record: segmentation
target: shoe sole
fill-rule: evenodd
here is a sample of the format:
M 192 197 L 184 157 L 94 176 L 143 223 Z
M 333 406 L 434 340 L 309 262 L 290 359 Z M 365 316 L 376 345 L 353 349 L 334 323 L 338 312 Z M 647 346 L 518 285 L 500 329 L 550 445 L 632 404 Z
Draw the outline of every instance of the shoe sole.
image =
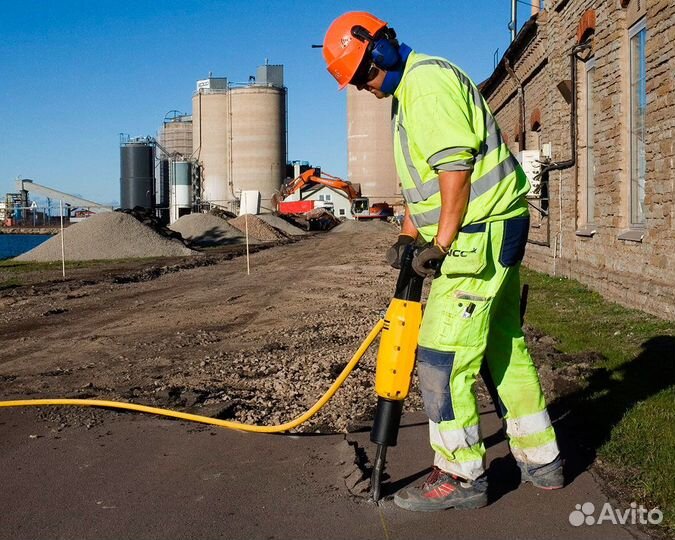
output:
M 488 503 L 486 495 L 480 495 L 455 503 L 449 502 L 445 504 L 431 503 L 423 504 L 425 503 L 400 499 L 395 496 L 394 501 L 397 506 L 405 510 L 423 512 L 431 512 L 444 510 L 452 508 L 457 509 L 477 509 L 487 506 Z
M 535 483 L 530 480 L 524 480 L 520 482 L 524 484 L 527 483 L 531 483 L 535 488 L 543 490 L 550 491 L 562 489 L 565 485 L 547 486 L 539 485 Z

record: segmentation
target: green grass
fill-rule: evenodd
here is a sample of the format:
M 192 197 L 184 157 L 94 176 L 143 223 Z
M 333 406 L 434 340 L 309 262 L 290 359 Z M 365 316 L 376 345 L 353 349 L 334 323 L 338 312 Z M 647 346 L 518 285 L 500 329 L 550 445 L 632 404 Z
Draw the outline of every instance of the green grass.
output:
M 0 281 L 0 291 L 13 288 L 18 287 L 22 285 L 21 281 L 16 278 L 11 278 L 9 279 Z
M 558 278 L 523 269 L 522 281 L 530 286 L 529 300 L 526 318 L 528 324 L 557 340 L 556 348 L 566 353 L 600 352 L 606 360 L 596 367 L 585 383 L 584 389 L 569 398 L 567 403 L 581 420 L 588 439 L 605 465 L 613 471 L 612 477 L 619 480 L 632 498 L 624 503 L 634 501 L 659 507 L 664 513 L 663 527 L 673 533 L 675 527 L 675 322 L 662 320 L 637 310 L 628 309 L 608 301 L 575 281 Z
M 633 407 L 613 430 L 611 440 L 602 448 L 602 455 L 619 466 L 623 465 L 637 471 L 636 475 L 625 475 L 625 483 L 635 495 L 635 501 L 647 500 L 655 501 L 664 513 L 664 525 L 675 533 L 675 467 L 674 463 L 675 453 L 675 387 L 671 387 L 640 403 Z
M 15 261 L 11 259 L 0 260 L 0 270 L 12 274 L 18 274 L 35 271 L 56 270 L 61 270 L 62 265 L 61 261 L 39 262 L 29 262 Z M 65 264 L 66 269 L 94 268 L 99 267 L 130 263 L 139 264 L 162 260 L 162 257 L 146 257 L 142 258 L 133 258 L 106 260 L 67 261 Z
M 523 268 L 521 272 L 521 281 L 530 285 L 527 320 L 541 331 L 558 339 L 561 351 L 571 353 L 589 351 L 601 352 L 608 360 L 607 368 L 614 368 L 634 358 L 640 353 L 642 344 L 652 337 L 662 335 L 675 336 L 675 322 L 662 320 L 638 310 L 631 310 L 606 300 L 600 294 L 591 291 L 581 284 L 573 280 L 553 277 Z

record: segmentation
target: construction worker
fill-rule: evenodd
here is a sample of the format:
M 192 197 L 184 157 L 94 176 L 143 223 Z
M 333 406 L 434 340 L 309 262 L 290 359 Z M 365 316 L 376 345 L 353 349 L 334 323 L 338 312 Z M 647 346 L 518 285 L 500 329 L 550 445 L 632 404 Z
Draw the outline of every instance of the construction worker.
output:
M 429 425 L 431 446 L 435 453 L 433 472 L 422 485 L 401 489 L 394 498 L 396 505 L 409 510 L 428 511 L 449 508 L 478 508 L 487 504 L 486 450 L 481 438 L 475 384 L 483 359 L 487 361 L 498 395 L 512 453 L 520 469 L 522 481 L 547 490 L 563 487 L 562 462 L 538 377 L 521 330 L 519 267 L 524 254 L 529 227 L 529 215 L 525 196 L 530 187 L 526 175 L 505 144 L 492 113 L 474 83 L 462 70 L 443 58 L 420 54 L 396 40 L 396 33 L 382 20 L 366 12 L 349 12 L 334 20 L 326 34 L 322 50 L 328 69 L 343 90 L 349 83 L 380 98 L 394 96 L 392 111 L 395 160 L 406 208 L 399 239 L 387 252 L 387 261 L 397 269 L 405 246 L 413 242 L 422 243 L 412 263 L 417 274 L 434 276 L 420 331 L 417 355 L 417 371 Z

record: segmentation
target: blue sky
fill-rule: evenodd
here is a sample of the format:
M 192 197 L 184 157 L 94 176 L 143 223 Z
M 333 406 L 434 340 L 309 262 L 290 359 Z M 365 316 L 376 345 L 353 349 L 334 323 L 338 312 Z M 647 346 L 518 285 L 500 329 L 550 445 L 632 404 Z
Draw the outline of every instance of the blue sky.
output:
M 244 82 L 267 57 L 271 63 L 284 64 L 288 98 L 289 159 L 307 160 L 338 176 L 347 175 L 345 97 L 325 69 L 320 50 L 309 46 L 322 41 L 325 30 L 333 19 L 347 10 L 368 10 L 391 23 L 401 39 L 418 51 L 450 58 L 479 82 L 491 73 L 495 49 L 503 53 L 509 42 L 510 0 L 461 1 L 323 1 L 319 0 L 123 1 L 39 1 L 4 2 L 0 24 L 0 195 L 13 190 L 17 175 L 100 202 L 119 201 L 119 132 L 135 135 L 155 135 L 167 111 L 175 109 L 189 113 L 195 81 L 211 73 Z M 528 5 L 519 4 L 521 25 L 530 14 Z

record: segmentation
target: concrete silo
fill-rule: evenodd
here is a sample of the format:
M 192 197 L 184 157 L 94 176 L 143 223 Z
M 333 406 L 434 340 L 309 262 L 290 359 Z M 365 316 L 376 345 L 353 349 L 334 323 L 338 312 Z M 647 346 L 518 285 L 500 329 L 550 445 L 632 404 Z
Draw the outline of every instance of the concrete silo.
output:
M 234 195 L 228 184 L 228 127 L 230 115 L 228 87 L 227 78 L 210 78 L 203 80 L 197 81 L 197 89 L 192 99 L 193 157 L 201 166 L 201 197 L 202 201 L 223 207 L 229 207 Z
M 350 85 L 347 90 L 348 177 L 351 182 L 360 184 L 363 196 L 369 197 L 371 203 L 378 202 L 396 203 L 401 200 L 399 181 L 395 168 L 393 149 L 393 136 L 391 120 L 391 99 L 379 100 L 366 91 L 360 91 Z
M 245 87 L 230 89 L 230 98 L 231 116 L 229 126 L 229 175 L 231 186 L 237 198 L 242 191 L 254 190 L 261 192 L 261 203 L 264 208 L 271 208 L 271 197 L 278 191 L 285 176 L 286 162 L 286 88 L 256 83 Z
M 193 149 L 193 133 L 192 116 L 177 113 L 177 111 L 172 111 L 173 115 L 169 114 L 165 117 L 163 124 L 158 133 L 158 143 L 170 154 L 180 154 L 180 158 L 187 159 L 191 156 Z
M 263 207 L 272 208 L 271 200 L 285 178 L 286 158 L 286 90 L 283 84 L 283 66 L 266 64 L 258 68 L 255 80 L 240 84 L 229 84 L 226 79 L 211 78 L 198 82 L 196 92 L 193 97 L 193 158 L 201 167 L 201 202 L 236 211 L 242 191 L 260 191 Z

